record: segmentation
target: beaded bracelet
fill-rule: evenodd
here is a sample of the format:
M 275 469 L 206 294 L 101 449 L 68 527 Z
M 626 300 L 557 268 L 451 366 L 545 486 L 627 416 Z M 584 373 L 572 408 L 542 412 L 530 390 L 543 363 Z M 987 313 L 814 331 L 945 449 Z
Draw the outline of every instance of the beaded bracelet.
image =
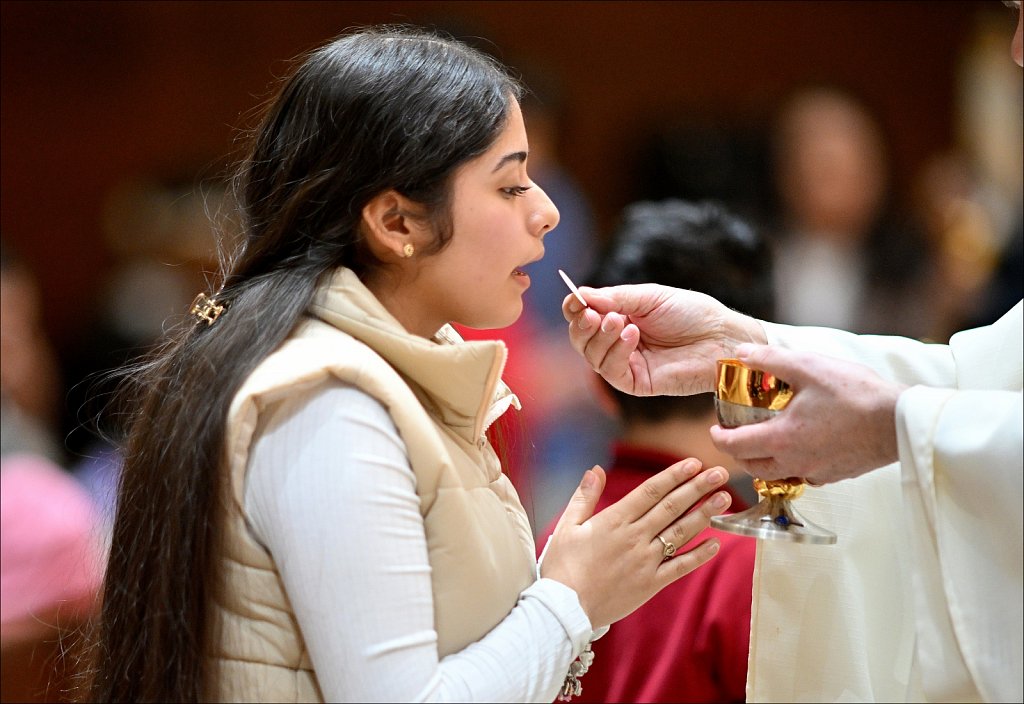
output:
M 567 702 L 571 700 L 573 696 L 580 696 L 582 692 L 582 686 L 579 680 L 586 673 L 593 662 L 594 654 L 591 647 L 591 643 L 588 642 L 584 649 L 580 654 L 577 659 L 570 664 L 569 669 L 558 696 L 556 700 Z

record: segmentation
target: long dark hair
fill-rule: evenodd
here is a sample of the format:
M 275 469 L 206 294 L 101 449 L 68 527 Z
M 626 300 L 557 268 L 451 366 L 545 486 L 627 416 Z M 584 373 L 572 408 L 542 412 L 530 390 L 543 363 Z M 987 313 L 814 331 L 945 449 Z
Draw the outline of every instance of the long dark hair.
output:
M 491 58 L 456 41 L 417 29 L 391 26 L 365 29 L 344 36 L 308 54 L 282 86 L 255 131 L 235 181 L 243 242 L 223 265 L 217 298 L 228 306 L 215 325 L 187 318 L 163 349 L 128 374 L 129 414 L 116 518 L 90 672 L 89 698 L 103 702 L 198 701 L 210 696 L 213 676 L 207 656 L 216 630 L 208 606 L 218 587 L 219 515 L 225 487 L 224 436 L 229 403 L 250 372 L 286 338 L 307 309 L 319 283 L 335 268 L 346 265 L 362 277 L 378 266 L 360 237 L 361 208 L 378 193 L 391 188 L 425 206 L 437 233 L 435 251 L 452 237 L 449 202 L 454 169 L 489 148 L 506 122 L 511 102 L 520 96 L 520 86 Z

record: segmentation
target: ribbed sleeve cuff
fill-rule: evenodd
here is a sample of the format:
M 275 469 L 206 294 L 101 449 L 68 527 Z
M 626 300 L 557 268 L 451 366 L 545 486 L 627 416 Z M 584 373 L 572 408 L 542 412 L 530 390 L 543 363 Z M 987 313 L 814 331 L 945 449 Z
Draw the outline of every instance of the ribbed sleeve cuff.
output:
M 576 658 L 590 641 L 607 631 L 607 626 L 595 634 L 587 615 L 581 607 L 577 593 L 572 589 L 558 581 L 541 577 L 523 592 L 522 597 L 536 599 L 543 604 L 563 628 L 572 645 L 572 659 Z

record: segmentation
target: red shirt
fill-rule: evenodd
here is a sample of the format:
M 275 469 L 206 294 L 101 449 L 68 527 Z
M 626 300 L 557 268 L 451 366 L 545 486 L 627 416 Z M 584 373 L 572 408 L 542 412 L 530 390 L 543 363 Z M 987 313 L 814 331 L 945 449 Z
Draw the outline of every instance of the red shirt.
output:
M 721 550 L 711 561 L 665 588 L 632 614 L 612 625 L 608 634 L 593 643 L 594 661 L 586 675 L 581 678 L 582 694 L 575 702 L 744 702 L 750 627 L 752 578 L 756 540 L 708 528 L 696 538 L 697 542 L 713 535 L 720 540 Z M 598 511 L 614 503 L 654 473 L 683 458 L 621 444 L 615 445 L 612 465 Z M 732 512 L 746 509 L 745 503 L 732 491 Z M 554 521 L 537 540 L 541 550 L 554 528 Z

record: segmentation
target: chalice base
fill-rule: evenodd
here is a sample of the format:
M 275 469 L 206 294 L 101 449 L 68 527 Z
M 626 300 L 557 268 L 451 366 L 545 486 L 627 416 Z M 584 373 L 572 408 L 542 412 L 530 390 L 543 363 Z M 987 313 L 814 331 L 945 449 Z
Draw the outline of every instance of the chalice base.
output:
M 837 539 L 835 534 L 814 524 L 798 513 L 788 499 L 778 496 L 768 496 L 751 508 L 739 513 L 715 516 L 711 518 L 711 526 L 723 531 L 756 538 L 814 544 L 835 544 Z

